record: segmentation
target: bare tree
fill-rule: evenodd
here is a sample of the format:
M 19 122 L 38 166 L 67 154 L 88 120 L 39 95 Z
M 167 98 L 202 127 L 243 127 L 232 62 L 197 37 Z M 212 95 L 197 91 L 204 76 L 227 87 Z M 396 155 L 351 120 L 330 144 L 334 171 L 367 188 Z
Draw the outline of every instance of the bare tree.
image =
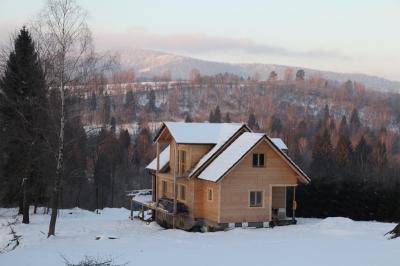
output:
M 39 53 L 45 66 L 46 77 L 50 87 L 59 89 L 60 101 L 60 111 L 58 135 L 57 159 L 57 163 L 52 193 L 52 199 L 51 206 L 52 212 L 49 227 L 48 236 L 55 235 L 55 229 L 59 203 L 60 192 L 62 188 L 62 181 L 64 166 L 64 135 L 66 119 L 66 88 L 73 85 L 77 82 L 81 72 L 84 71 L 88 58 L 93 55 L 93 51 L 91 34 L 86 22 L 86 12 L 73 0 L 49 0 L 46 5 L 33 24 L 39 45 Z

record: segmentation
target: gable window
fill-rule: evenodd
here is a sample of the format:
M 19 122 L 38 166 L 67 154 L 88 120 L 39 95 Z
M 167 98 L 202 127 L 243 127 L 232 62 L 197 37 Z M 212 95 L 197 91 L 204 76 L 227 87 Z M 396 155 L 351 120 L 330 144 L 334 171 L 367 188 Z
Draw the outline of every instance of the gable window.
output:
M 187 200 L 186 199 L 186 186 L 184 185 L 179 185 L 179 199 L 183 201 Z
M 166 196 L 168 187 L 167 186 L 167 181 L 163 180 L 162 181 L 162 195 L 165 196 Z
M 185 172 L 186 162 L 186 151 L 182 150 L 179 150 L 179 166 L 178 171 L 180 176 L 181 175 Z
M 262 191 L 250 191 L 249 194 L 249 207 L 262 207 L 262 199 L 263 195 Z
M 264 167 L 265 165 L 265 160 L 264 156 L 265 157 L 263 153 L 254 153 L 253 156 L 253 167 Z
M 207 193 L 207 199 L 208 201 L 212 201 L 213 199 L 213 189 L 212 188 L 208 188 Z

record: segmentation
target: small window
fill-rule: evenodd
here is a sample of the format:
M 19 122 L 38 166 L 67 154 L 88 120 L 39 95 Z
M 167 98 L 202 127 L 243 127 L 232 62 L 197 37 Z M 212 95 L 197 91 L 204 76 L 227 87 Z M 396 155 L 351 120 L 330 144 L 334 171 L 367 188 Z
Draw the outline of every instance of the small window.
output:
M 257 154 L 258 153 L 254 153 L 253 156 L 253 167 L 264 167 L 265 165 L 265 157 L 263 153 Z
M 207 197 L 208 201 L 212 201 L 213 199 L 213 192 L 212 188 L 208 188 L 207 195 Z
M 179 170 L 179 175 L 181 175 L 185 172 L 186 164 L 186 151 L 183 150 L 179 150 L 179 167 L 178 172 Z
M 262 207 L 262 191 L 251 191 L 249 196 L 250 198 L 249 206 L 252 207 Z
M 166 196 L 168 188 L 167 185 L 167 181 L 163 180 L 162 183 L 162 195 L 165 196 Z
M 179 188 L 179 199 L 183 201 L 187 200 L 186 199 L 186 186 L 184 185 L 180 185 Z

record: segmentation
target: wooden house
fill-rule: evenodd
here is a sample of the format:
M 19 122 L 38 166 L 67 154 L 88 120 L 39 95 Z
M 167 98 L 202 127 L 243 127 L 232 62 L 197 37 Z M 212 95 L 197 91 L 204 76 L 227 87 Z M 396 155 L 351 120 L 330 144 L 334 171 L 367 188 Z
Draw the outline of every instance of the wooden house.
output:
M 146 167 L 152 175 L 152 200 L 145 205 L 153 210 L 155 220 L 161 225 L 189 230 L 198 227 L 220 229 L 231 227 L 266 227 L 271 225 L 295 223 L 295 188 L 300 183 L 309 183 L 311 179 L 287 156 L 287 148 L 281 139 L 272 139 L 264 134 L 252 132 L 250 128 L 244 124 L 226 123 L 198 123 L 164 122 L 154 140 L 157 148 L 156 158 Z

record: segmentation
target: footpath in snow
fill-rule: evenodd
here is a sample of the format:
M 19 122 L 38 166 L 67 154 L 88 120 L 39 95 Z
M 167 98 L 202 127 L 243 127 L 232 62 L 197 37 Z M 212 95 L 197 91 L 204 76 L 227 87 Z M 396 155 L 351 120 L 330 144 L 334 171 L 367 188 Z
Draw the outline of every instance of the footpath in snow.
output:
M 381 266 L 399 266 L 400 239 L 389 240 L 383 235 L 393 228 L 395 224 L 372 222 L 356 222 L 346 218 L 308 219 L 299 219 L 298 225 L 261 229 L 244 229 L 238 228 L 230 231 L 211 233 L 192 233 L 179 230 L 165 230 L 154 223 L 148 224 L 138 220 L 128 220 L 129 211 L 125 209 L 105 209 L 99 214 L 75 208 L 70 210 L 61 210 L 57 221 L 56 236 L 50 238 L 46 236 L 50 216 L 41 214 L 32 215 L 30 225 L 21 224 L 20 219 L 13 227 L 17 235 L 21 235 L 20 244 L 15 250 L 0 253 L 0 266 L 64 265 L 63 257 L 76 264 L 86 256 L 97 258 L 113 258 L 116 264 L 139 265 L 216 265 L 220 266 L 227 265 L 279 265 L 336 266 L 340 265 Z M 16 209 L 0 209 L 0 248 L 4 249 L 11 237 L 8 222 L 15 220 Z

